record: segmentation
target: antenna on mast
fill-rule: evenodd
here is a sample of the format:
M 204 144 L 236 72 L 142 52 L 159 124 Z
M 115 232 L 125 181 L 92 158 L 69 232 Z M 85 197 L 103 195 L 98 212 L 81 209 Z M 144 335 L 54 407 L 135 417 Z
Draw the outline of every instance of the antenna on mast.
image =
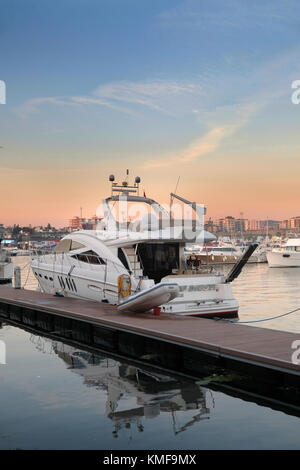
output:
M 180 177 L 179 175 L 177 182 L 174 193 L 176 194 L 177 189 L 179 184 Z
M 136 177 L 133 185 L 129 185 L 128 182 L 129 171 L 127 168 L 126 173 L 126 180 L 125 180 L 120 184 L 119 184 L 115 181 L 115 177 L 112 173 L 109 177 L 109 181 L 111 182 L 111 195 L 113 195 L 113 192 L 118 192 L 120 196 L 122 194 L 128 195 L 131 193 L 138 195 L 139 195 L 139 185 L 142 179 L 138 176 Z
M 173 193 L 171 193 L 170 198 L 170 217 L 172 217 L 171 212 L 172 212 L 173 198 Z M 180 178 L 180 175 L 177 180 L 176 186 L 175 187 L 174 194 L 176 194 L 176 193 L 178 186 Z

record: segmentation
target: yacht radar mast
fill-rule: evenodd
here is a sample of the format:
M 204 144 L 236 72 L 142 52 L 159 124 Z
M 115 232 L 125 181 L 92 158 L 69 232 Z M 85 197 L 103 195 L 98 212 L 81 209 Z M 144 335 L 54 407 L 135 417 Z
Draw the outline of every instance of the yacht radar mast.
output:
M 139 185 L 142 179 L 138 176 L 136 177 L 133 185 L 129 185 L 128 182 L 129 170 L 126 170 L 126 174 L 127 176 L 125 180 L 120 184 L 116 182 L 115 181 L 115 177 L 112 173 L 109 177 L 109 181 L 111 182 L 111 194 L 113 197 L 113 193 L 117 193 L 120 195 L 124 194 L 125 195 L 135 194 L 135 195 L 139 196 Z

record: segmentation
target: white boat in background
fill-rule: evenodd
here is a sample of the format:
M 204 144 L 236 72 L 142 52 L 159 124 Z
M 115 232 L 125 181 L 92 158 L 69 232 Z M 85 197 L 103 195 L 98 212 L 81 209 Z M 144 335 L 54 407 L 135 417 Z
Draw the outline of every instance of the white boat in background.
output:
M 18 249 L 17 254 L 16 252 L 16 256 L 29 256 L 30 254 L 30 250 L 26 249 Z
M 249 260 L 249 263 L 266 263 L 267 261 L 267 251 L 272 248 L 270 248 L 266 242 L 260 242 L 258 246 L 254 253 L 252 255 Z M 250 244 L 249 242 L 246 244 L 242 244 L 238 245 L 242 251 L 243 252 L 245 252 Z
M 187 243 L 197 244 L 214 240 L 215 236 L 203 230 L 203 206 L 186 200 L 172 193 L 171 198 L 176 199 L 192 208 L 195 216 L 190 220 L 191 226 L 187 228 L 182 220 L 173 219 L 171 212 L 167 212 L 165 208 L 153 200 L 138 195 L 140 177 L 136 177 L 134 185 L 129 186 L 127 180 L 120 185 L 114 182 L 114 176 L 110 175 L 112 195 L 103 201 L 104 217 L 97 230 L 85 230 L 74 232 L 65 236 L 51 253 L 41 254 L 32 257 L 31 265 L 34 274 L 44 292 L 113 304 L 121 311 L 144 312 L 158 307 L 164 312 L 178 315 L 235 317 L 238 312 L 238 303 L 233 294 L 230 283 L 239 273 L 256 246 L 252 246 L 227 276 L 208 269 L 200 271 L 187 266 L 184 249 Z M 153 213 L 134 221 L 116 220 L 113 210 L 116 204 L 124 203 L 145 204 Z
M 274 248 L 267 252 L 267 260 L 270 267 L 300 267 L 300 238 L 296 238 L 292 239 L 288 239 L 286 243 L 283 246 Z
M 196 270 L 199 266 L 211 265 L 230 264 L 234 264 L 238 261 L 242 254 L 239 250 L 237 250 L 233 247 L 208 246 L 202 248 L 201 251 L 186 252 L 187 265 Z
M 191 253 L 199 253 L 201 252 L 203 247 L 200 245 L 198 245 L 187 243 L 184 248 L 184 251 L 187 255 Z
M 5 250 L 7 254 L 9 257 L 20 256 L 29 256 L 31 252 L 30 251 L 29 249 L 23 249 L 16 247 L 6 247 Z
M 267 252 L 269 248 L 265 244 L 261 243 L 251 257 L 249 261 L 251 264 L 251 262 L 262 263 L 267 263 Z
M 9 257 L 12 257 L 17 256 L 18 250 L 18 248 L 17 247 L 13 247 L 9 246 L 10 247 L 5 247 L 5 251 Z

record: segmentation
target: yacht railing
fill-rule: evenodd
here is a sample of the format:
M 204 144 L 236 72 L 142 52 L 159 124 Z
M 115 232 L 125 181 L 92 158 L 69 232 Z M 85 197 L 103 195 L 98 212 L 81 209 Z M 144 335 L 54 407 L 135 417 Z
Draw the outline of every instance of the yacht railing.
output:
M 103 291 L 105 297 L 105 291 L 108 286 L 116 288 L 116 284 L 108 281 L 108 268 L 111 272 L 112 268 L 119 275 L 121 274 L 120 267 L 123 271 L 126 267 L 122 263 L 118 263 L 107 258 L 97 255 L 80 253 L 72 255 L 68 252 L 62 253 L 58 253 L 48 250 L 40 251 L 42 250 L 31 250 L 31 260 L 37 261 L 37 267 L 38 269 L 40 264 L 47 264 L 51 266 L 50 271 L 55 271 L 55 267 L 58 262 L 62 270 L 63 266 L 70 267 L 69 271 L 64 275 L 71 276 L 73 269 L 77 267 L 87 269 L 92 273 L 92 272 L 104 274 L 104 278 L 85 278 L 90 281 L 97 281 L 103 282 Z M 75 256 L 79 256 L 84 259 L 79 259 Z
M 104 268 L 103 291 L 104 299 L 106 294 L 106 290 L 108 286 L 118 289 L 117 288 L 116 284 L 108 281 L 107 279 L 108 275 L 108 269 L 114 269 L 117 274 L 121 275 L 120 268 L 128 271 L 128 274 L 132 276 L 133 272 L 124 266 L 121 261 L 118 263 L 107 258 L 97 255 L 78 253 L 77 255 L 81 257 L 85 257 L 86 261 L 79 260 L 71 255 L 67 252 L 63 253 L 58 253 L 48 250 L 31 250 L 31 260 L 38 260 L 38 269 L 40 263 L 48 264 L 54 266 L 50 270 L 54 272 L 56 262 L 59 261 L 60 266 L 64 266 L 67 262 L 70 267 L 69 271 L 64 275 L 70 276 L 74 268 L 78 267 L 83 268 L 81 267 L 87 268 L 94 272 L 95 270 L 99 272 L 99 268 L 102 268 L 100 273 L 103 273 L 103 268 Z M 131 286 L 133 294 L 140 290 L 140 283 L 141 279 L 136 279 L 136 285 Z M 102 281 L 102 279 L 85 278 L 90 281 Z M 53 257 L 53 263 L 49 262 L 51 261 L 50 256 Z
M 82 267 L 87 268 L 93 270 L 98 270 L 99 267 L 106 266 L 113 267 L 118 273 L 119 271 L 117 268 L 127 269 L 122 263 L 118 263 L 107 258 L 94 254 L 77 253 L 71 255 L 69 252 L 58 253 L 51 251 L 31 250 L 30 257 L 31 255 L 31 260 L 36 260 L 40 263 L 52 264 L 51 263 L 52 258 L 55 265 L 58 261 L 62 265 L 67 264 L 75 268 L 76 266 L 82 268 Z

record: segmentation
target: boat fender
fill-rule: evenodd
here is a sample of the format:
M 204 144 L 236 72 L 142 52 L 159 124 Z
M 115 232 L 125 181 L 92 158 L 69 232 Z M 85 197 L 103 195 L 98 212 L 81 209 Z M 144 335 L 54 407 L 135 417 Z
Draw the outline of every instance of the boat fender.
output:
M 118 277 L 118 295 L 119 299 L 125 298 L 129 296 L 131 293 L 131 277 L 127 274 L 123 274 Z

